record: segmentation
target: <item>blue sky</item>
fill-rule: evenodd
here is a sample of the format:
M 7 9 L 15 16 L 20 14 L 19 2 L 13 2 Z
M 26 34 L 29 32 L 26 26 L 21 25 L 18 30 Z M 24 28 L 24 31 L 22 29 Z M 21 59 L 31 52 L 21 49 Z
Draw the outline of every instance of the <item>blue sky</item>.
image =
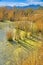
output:
M 0 0 L 2 2 L 25 2 L 29 1 L 38 2 L 43 2 L 43 0 Z
M 0 0 L 0 6 L 15 6 L 13 5 L 18 6 L 24 6 L 33 4 L 37 5 L 35 4 L 39 4 L 43 6 L 43 0 Z

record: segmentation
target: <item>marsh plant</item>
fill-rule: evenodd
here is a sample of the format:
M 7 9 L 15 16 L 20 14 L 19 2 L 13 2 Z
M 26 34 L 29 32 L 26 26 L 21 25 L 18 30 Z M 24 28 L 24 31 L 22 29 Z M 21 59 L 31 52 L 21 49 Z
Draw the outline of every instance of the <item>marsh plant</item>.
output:
M 13 39 L 12 38 L 13 36 L 11 31 L 8 31 L 6 35 L 8 41 L 12 41 Z

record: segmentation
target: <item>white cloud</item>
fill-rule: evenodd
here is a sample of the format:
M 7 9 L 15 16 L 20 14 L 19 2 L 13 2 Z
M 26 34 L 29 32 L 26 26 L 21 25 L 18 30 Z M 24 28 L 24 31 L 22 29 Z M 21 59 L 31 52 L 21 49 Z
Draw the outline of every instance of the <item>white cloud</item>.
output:
M 40 0 L 27 0 L 27 2 L 43 2 Z
M 36 5 L 40 5 L 43 6 L 43 2 L 32 2 L 28 3 L 31 4 L 32 6 L 32 4 Z
M 19 2 L 21 3 L 15 2 L 16 3 L 12 2 L 0 2 L 0 6 L 27 6 L 29 4 L 25 3 L 23 3 Z
M 28 2 L 24 3 L 20 2 L 14 2 L 16 3 L 12 2 L 0 2 L 0 7 L 3 6 L 22 6 L 33 5 L 31 4 L 38 5 L 36 4 L 41 5 L 43 6 L 43 2 Z

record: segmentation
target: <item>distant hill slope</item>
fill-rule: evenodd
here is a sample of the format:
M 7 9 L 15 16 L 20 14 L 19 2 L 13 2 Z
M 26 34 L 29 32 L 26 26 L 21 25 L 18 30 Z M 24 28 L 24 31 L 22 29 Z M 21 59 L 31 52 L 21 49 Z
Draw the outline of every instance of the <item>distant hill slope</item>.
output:
M 27 8 L 38 9 L 39 7 L 43 8 L 43 6 L 37 5 L 29 5 L 27 6 L 16 6 L 10 7 L 12 6 L 6 6 L 6 8 L 10 9 L 15 8 L 26 9 Z
M 35 5 L 31 4 L 33 5 L 23 6 L 12 6 L 14 7 L 10 6 L 2 6 L 5 7 L 8 9 L 18 8 L 19 9 L 27 9 L 28 8 L 37 9 L 41 7 L 43 10 L 43 6 L 39 5 Z M 0 6 L 0 8 L 1 8 L 1 7 Z
M 27 6 L 17 6 L 17 8 L 24 8 L 22 9 L 29 8 L 36 9 L 40 7 L 40 5 L 29 5 Z

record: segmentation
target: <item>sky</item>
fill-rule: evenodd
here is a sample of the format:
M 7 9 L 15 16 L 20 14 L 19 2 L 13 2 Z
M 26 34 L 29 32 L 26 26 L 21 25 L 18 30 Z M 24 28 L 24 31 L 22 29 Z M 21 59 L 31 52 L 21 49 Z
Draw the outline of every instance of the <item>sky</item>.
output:
M 43 0 L 0 0 L 0 6 L 25 6 L 35 4 L 35 5 L 39 5 L 43 6 Z

